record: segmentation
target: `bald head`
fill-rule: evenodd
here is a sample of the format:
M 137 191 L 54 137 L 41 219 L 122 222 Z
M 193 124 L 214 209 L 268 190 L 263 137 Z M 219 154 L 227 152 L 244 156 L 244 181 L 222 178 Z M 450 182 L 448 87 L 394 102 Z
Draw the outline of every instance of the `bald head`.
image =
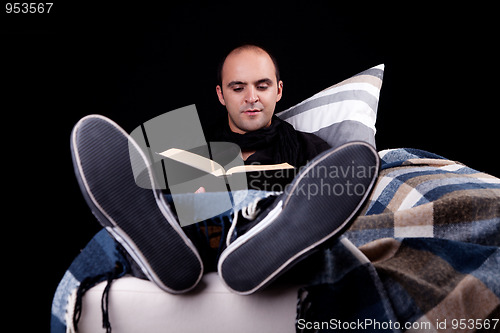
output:
M 283 82 L 279 80 L 275 63 L 269 53 L 259 47 L 252 45 L 245 45 L 230 52 L 226 57 L 220 69 L 220 83 L 216 88 L 217 93 L 220 103 L 225 106 L 228 112 L 229 127 L 234 132 L 242 134 L 260 129 L 270 125 L 276 104 L 282 97 Z
M 271 60 L 274 66 L 275 71 L 276 81 L 279 82 L 280 80 L 280 75 L 278 66 L 277 61 L 270 53 L 261 47 L 251 44 L 246 44 L 241 46 L 237 47 L 228 53 L 224 58 L 219 65 L 218 72 L 218 84 L 222 86 L 222 80 L 224 65 L 227 59 L 232 55 L 236 55 L 242 52 L 247 51 L 251 51 L 257 54 L 264 54 L 268 56 Z

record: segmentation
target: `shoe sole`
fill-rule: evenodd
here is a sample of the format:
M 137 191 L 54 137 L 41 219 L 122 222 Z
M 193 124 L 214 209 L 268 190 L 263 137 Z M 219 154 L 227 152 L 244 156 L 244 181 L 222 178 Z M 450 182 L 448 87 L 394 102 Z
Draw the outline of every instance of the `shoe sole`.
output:
M 335 236 L 340 235 L 350 224 L 371 192 L 379 171 L 379 157 L 377 151 L 370 145 L 360 142 L 347 144 L 318 156 L 292 182 L 281 198 L 277 198 L 266 217 L 254 227 L 231 243 L 221 255 L 218 265 L 219 274 L 224 284 L 235 293 L 246 295 L 261 289 L 308 254 L 316 247 Z M 310 194 L 311 189 L 322 189 L 322 193 Z M 314 177 L 314 175 L 323 175 L 325 170 L 327 177 Z M 353 195 L 341 195 L 342 190 Z M 365 177 L 360 177 L 363 173 L 370 173 Z M 329 195 L 324 195 L 329 187 Z
M 149 279 L 155 283 L 162 289 L 170 293 L 183 293 L 193 288 L 202 277 L 203 265 L 197 250 L 182 230 L 160 192 L 156 189 L 151 171 L 147 166 L 146 157 L 136 142 L 122 129 L 115 123 L 107 118 L 97 115 L 92 115 L 81 119 L 72 130 L 71 149 L 75 173 L 80 187 L 87 203 L 100 223 L 125 249 L 129 253 Z M 142 168 L 148 170 L 151 185 L 150 189 L 140 187 L 136 184 L 129 154 L 129 149 L 139 156 L 134 162 L 141 164 Z

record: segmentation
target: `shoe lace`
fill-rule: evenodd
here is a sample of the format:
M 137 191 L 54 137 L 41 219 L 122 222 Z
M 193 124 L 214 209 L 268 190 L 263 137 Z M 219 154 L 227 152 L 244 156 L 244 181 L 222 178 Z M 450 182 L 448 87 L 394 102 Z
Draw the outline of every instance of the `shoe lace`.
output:
M 77 290 L 75 295 L 71 296 L 76 298 L 73 312 L 72 325 L 68 325 L 68 332 L 76 332 L 82 311 L 82 302 L 84 294 L 91 288 L 101 281 L 107 281 L 106 287 L 104 288 L 101 301 L 101 307 L 103 318 L 103 327 L 107 333 L 111 333 L 111 325 L 109 319 L 109 294 L 111 283 L 123 273 L 124 268 L 120 262 L 116 262 L 112 271 L 92 277 L 88 277 L 83 280 Z
M 227 235 L 226 241 L 226 245 L 229 246 L 231 242 L 231 238 L 235 233 L 236 226 L 238 222 L 238 218 L 241 211 L 241 216 L 245 219 L 249 221 L 254 221 L 262 209 L 258 205 L 260 201 L 267 198 L 270 196 L 276 196 L 280 194 L 277 192 L 269 192 L 264 198 L 260 197 L 255 198 L 251 203 L 243 207 L 239 210 L 234 212 L 234 215 L 232 221 L 231 226 Z
M 247 206 L 243 207 L 241 210 L 242 217 L 248 220 L 254 220 L 257 216 L 259 214 L 260 210 L 257 206 L 261 199 L 262 198 L 257 198 Z

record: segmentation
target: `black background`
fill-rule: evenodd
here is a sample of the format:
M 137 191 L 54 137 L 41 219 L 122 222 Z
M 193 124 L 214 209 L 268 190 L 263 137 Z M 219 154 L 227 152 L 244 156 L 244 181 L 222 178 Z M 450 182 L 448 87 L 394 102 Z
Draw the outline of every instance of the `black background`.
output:
M 493 18 L 493 8 L 484 8 L 408 5 L 366 7 L 361 3 L 340 6 L 332 1 L 325 3 L 306 1 L 299 3 L 246 2 L 238 6 L 215 2 L 204 4 L 185 1 L 178 4 L 115 3 L 111 4 L 80 2 L 54 4 L 49 14 L 6 14 L 1 8 L 0 57 L 3 164 L 3 176 L 4 274 L 19 282 L 16 308 L 38 318 L 22 323 L 43 329 L 49 326 L 51 301 L 57 284 L 73 259 L 100 228 L 84 202 L 73 173 L 69 143 L 72 126 L 84 115 L 96 113 L 110 117 L 129 132 L 141 123 L 167 111 L 195 103 L 206 130 L 213 123 L 225 119 L 225 110 L 218 102 L 215 92 L 217 63 L 226 51 L 243 42 L 258 43 L 269 49 L 278 59 L 284 84 L 284 94 L 276 109 L 283 110 L 329 86 L 373 66 L 384 63 L 385 71 L 378 112 L 376 141 L 378 149 L 409 147 L 427 150 L 461 162 L 473 168 L 500 176 L 496 154 L 498 143 L 498 89 L 496 56 L 498 35 Z

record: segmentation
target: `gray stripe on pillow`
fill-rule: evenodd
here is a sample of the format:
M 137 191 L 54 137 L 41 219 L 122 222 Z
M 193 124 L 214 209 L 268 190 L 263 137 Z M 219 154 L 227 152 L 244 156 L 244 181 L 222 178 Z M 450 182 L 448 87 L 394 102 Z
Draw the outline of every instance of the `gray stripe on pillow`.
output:
M 375 68 L 372 68 L 362 72 L 355 75 L 353 76 L 368 75 L 374 76 L 382 80 L 383 78 L 384 70 Z
M 297 107 L 295 107 L 288 111 L 284 111 L 279 114 L 277 114 L 280 118 L 285 120 L 291 117 L 302 113 L 315 108 L 333 103 L 341 102 L 348 100 L 359 100 L 365 102 L 376 114 L 378 105 L 378 99 L 371 94 L 363 90 L 348 90 L 321 97 L 307 102 Z
M 338 147 L 348 142 L 357 141 L 363 141 L 369 143 L 375 147 L 375 134 L 373 130 L 359 122 L 350 120 L 339 122 L 319 130 L 313 133 L 321 138 L 331 145 L 333 149 L 334 148 Z
M 357 75 L 329 87 L 323 90 L 322 92 L 345 85 L 355 83 L 366 83 L 370 84 L 375 87 L 379 90 L 381 89 L 382 81 L 380 78 L 370 75 Z

